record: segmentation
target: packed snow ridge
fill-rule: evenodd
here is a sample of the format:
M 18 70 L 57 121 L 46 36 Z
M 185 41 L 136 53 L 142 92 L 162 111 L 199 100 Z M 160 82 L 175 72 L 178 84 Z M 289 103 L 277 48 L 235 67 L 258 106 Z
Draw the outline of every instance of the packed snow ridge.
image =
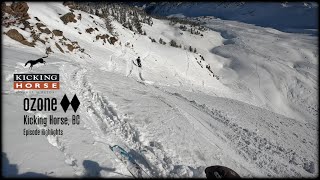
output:
M 139 165 L 152 177 L 205 177 L 204 168 L 213 165 L 224 165 L 234 170 L 242 177 L 318 177 L 318 83 L 318 37 L 305 34 L 287 33 L 271 28 L 266 28 L 240 22 L 217 19 L 213 17 L 178 18 L 149 17 L 140 9 L 121 4 L 89 4 L 29 2 L 31 3 L 6 3 L 2 24 L 3 32 L 2 90 L 3 104 L 3 171 L 5 176 L 22 176 L 85 177 L 89 176 L 114 177 L 132 177 L 125 165 L 118 160 L 108 146 L 117 144 L 125 148 Z M 76 93 L 81 103 L 78 112 L 81 117 L 81 126 L 60 126 L 66 134 L 59 136 L 50 136 L 24 137 L 21 133 L 24 127 L 21 121 L 23 115 L 21 103 L 24 97 L 38 96 L 34 94 L 17 94 L 12 87 L 14 73 L 60 73 L 62 90 L 42 96 L 62 98 L 64 94 L 71 97 Z M 48 55 L 46 64 L 35 65 L 31 71 L 24 63 L 31 59 L 36 59 Z M 140 55 L 142 67 L 136 66 L 136 59 Z M 44 112 L 37 112 L 37 116 L 50 116 Z M 34 126 L 39 129 L 51 127 Z M 58 114 L 65 115 L 62 110 Z

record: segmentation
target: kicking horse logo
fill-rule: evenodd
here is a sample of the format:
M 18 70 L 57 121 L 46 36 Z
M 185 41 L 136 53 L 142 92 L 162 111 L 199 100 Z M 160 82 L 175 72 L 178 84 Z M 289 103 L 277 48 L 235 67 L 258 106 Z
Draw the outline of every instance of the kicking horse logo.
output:
M 28 66 L 26 65 L 30 63 L 30 65 L 29 69 L 32 70 L 33 65 L 37 64 L 38 63 L 44 63 L 45 65 L 46 61 L 43 60 L 43 58 L 47 58 L 49 56 L 45 56 L 45 57 L 40 58 L 36 60 L 30 60 L 25 63 L 25 66 Z

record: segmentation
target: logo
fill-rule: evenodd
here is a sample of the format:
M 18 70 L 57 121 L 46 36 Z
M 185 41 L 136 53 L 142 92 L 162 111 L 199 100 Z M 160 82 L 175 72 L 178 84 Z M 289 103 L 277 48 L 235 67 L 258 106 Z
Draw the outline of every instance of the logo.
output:
M 17 90 L 59 90 L 60 86 L 59 79 L 59 74 L 14 74 L 14 89 Z
M 57 98 L 53 97 L 49 98 L 40 98 L 42 97 L 33 98 L 28 97 L 23 99 L 23 110 L 29 113 L 23 116 L 23 122 L 26 127 L 23 130 L 23 136 L 38 135 L 43 135 L 47 136 L 50 135 L 54 136 L 59 135 L 63 135 L 66 129 L 62 129 L 58 127 L 53 126 L 61 126 L 80 125 L 80 115 L 74 114 L 67 114 L 63 116 L 57 115 L 49 112 L 54 112 L 58 110 L 58 105 Z M 80 104 L 80 102 L 75 94 L 70 103 L 68 98 L 65 93 L 60 103 L 60 104 L 63 109 L 65 113 L 66 112 L 70 104 L 75 112 L 75 114 Z M 30 110 L 34 112 L 39 111 L 45 111 L 47 115 L 40 114 L 36 114 L 30 115 Z M 34 128 L 34 125 L 39 125 L 38 128 Z M 29 125 L 33 125 L 32 127 L 28 127 Z
M 72 107 L 75 113 L 76 113 L 77 110 L 80 104 L 80 102 L 77 97 L 76 95 L 76 93 L 73 97 L 70 103 L 69 100 L 66 95 L 66 93 L 63 97 L 63 98 L 60 103 L 60 104 L 65 112 L 66 112 L 70 104 L 71 104 Z

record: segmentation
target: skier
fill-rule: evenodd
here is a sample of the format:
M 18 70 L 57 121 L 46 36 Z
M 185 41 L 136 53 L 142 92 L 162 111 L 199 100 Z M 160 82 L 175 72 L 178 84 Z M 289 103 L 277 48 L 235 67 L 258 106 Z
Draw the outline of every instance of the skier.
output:
M 140 55 L 137 59 L 138 68 L 139 67 L 141 67 L 141 62 Z
M 241 178 L 236 172 L 229 168 L 222 166 L 218 166 L 218 165 L 216 166 L 212 166 L 208 167 L 205 169 L 206 177 L 209 178 Z

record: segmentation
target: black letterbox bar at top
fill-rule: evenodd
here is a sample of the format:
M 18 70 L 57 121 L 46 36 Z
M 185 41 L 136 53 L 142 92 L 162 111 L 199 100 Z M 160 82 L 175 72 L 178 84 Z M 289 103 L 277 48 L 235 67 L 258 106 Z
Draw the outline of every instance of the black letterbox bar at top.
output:
M 14 81 L 59 81 L 59 74 L 14 74 Z

